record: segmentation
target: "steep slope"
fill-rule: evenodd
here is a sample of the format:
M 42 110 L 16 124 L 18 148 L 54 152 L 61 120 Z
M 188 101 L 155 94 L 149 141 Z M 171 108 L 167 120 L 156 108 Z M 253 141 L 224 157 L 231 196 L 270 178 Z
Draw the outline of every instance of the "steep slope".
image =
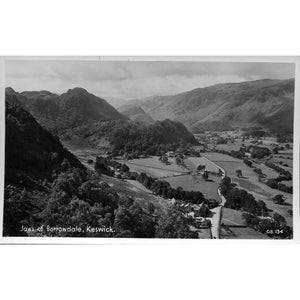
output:
M 188 143 L 195 144 L 196 142 L 194 137 L 186 128 L 182 123 L 172 121 L 167 119 L 163 121 L 159 121 L 149 125 L 144 124 L 138 124 L 135 122 L 128 122 L 121 127 L 117 128 L 113 131 L 112 142 L 114 149 L 119 150 L 124 150 L 133 152 L 138 150 L 139 151 L 146 151 L 150 154 L 153 154 L 150 149 L 155 148 L 152 152 L 156 152 L 156 150 L 160 145 L 168 145 L 173 144 Z
M 85 175 L 85 169 L 75 156 L 65 149 L 60 142 L 47 131 L 39 125 L 35 119 L 26 111 L 18 105 L 6 102 L 6 123 L 5 146 L 5 184 L 4 207 L 4 222 L 3 231 L 4 235 L 26 235 L 26 233 L 20 231 L 20 226 L 27 224 L 20 221 L 29 220 L 35 214 L 45 208 L 50 198 L 53 182 L 58 178 L 58 174 L 74 168 L 78 170 L 79 174 Z
M 149 154 L 155 154 L 162 145 L 171 145 L 175 147 L 182 144 L 186 145 L 188 143 L 193 144 L 197 143 L 195 138 L 182 123 L 170 120 L 158 121 L 150 124 L 127 120 L 119 120 L 113 121 L 95 123 L 90 125 L 80 126 L 70 130 L 66 130 L 62 136 L 61 136 L 66 144 L 79 147 L 89 147 L 116 151 L 123 150 L 131 153 L 136 151 L 141 152 L 145 151 Z
M 127 105 L 120 107 L 118 110 L 124 115 L 130 119 L 130 120 L 145 123 L 152 123 L 154 122 L 153 118 L 151 118 L 149 114 L 148 114 L 139 106 L 125 106 Z
M 162 120 L 168 118 L 179 121 L 186 125 L 189 129 L 196 133 L 208 130 L 229 130 L 233 128 L 239 128 L 260 127 L 276 133 L 284 133 L 291 132 L 293 128 L 294 86 L 294 79 L 284 80 L 266 80 L 261 80 L 238 83 L 232 83 L 220 84 L 204 88 L 201 88 L 175 95 L 169 96 L 158 96 L 138 102 L 137 99 L 127 104 L 133 106 L 138 105 L 155 120 Z
M 154 212 L 140 206 L 137 202 L 123 194 L 123 189 L 116 191 L 103 181 L 103 176 L 88 172 L 78 160 L 62 146 L 60 142 L 47 131 L 39 125 L 32 115 L 16 104 L 6 102 L 6 132 L 5 177 L 3 228 L 3 236 L 37 236 L 42 237 L 46 236 L 69 237 L 126 237 L 149 238 L 154 237 L 155 231 L 155 223 L 152 216 Z M 101 228 L 105 230 L 90 230 L 89 228 Z
M 75 156 L 74 156 L 63 147 L 61 143 L 46 130 L 39 125 L 32 115 L 19 106 L 6 102 L 6 121 L 5 150 L 5 185 L 11 184 L 29 188 L 36 185 L 36 179 L 40 180 L 43 179 L 51 180 L 54 173 L 58 172 L 62 169 L 61 165 L 64 160 L 67 160 L 71 166 L 82 169 L 84 168 Z
M 6 100 L 16 102 L 16 99 L 38 120 L 40 124 L 55 134 L 61 134 L 64 130 L 96 122 L 121 119 L 127 119 L 104 100 L 92 94 L 88 93 L 85 89 L 79 88 L 70 89 L 65 93 L 59 96 L 46 91 L 36 92 L 25 92 L 19 93 L 15 92 L 9 87 L 6 91 Z

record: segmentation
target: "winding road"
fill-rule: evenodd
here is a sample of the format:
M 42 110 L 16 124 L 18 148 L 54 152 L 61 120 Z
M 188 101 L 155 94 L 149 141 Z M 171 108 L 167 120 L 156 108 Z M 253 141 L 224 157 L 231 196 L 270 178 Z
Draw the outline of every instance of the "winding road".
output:
M 225 204 L 226 200 L 226 198 L 221 194 L 220 189 L 219 187 L 218 189 L 218 193 L 221 200 L 219 206 L 212 209 L 211 210 L 212 214 L 213 214 L 211 218 L 207 218 L 211 220 L 211 233 L 212 239 L 220 239 L 220 230 L 222 214 L 222 209 Z M 225 170 L 210 160 L 203 156 L 202 156 L 204 159 L 208 161 L 214 165 L 219 169 L 222 171 L 222 180 L 226 175 Z

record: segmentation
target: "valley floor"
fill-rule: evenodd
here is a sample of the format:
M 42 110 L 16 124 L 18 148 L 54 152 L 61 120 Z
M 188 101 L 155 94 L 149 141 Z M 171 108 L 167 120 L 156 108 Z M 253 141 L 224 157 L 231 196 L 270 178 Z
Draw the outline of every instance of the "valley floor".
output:
M 155 178 L 169 182 L 173 188 L 181 187 L 185 190 L 190 191 L 201 191 L 207 199 L 215 199 L 220 201 L 220 205 L 210 211 L 213 213 L 210 219 L 212 224 L 211 229 L 197 229 L 199 238 L 244 239 L 268 239 L 268 236 L 245 226 L 244 220 L 241 218 L 242 212 L 223 207 L 224 203 L 221 200 L 218 190 L 221 178 L 213 173 L 218 172 L 220 168 L 226 170 L 226 175 L 230 177 L 237 187 L 246 190 L 250 193 L 258 200 L 263 200 L 269 209 L 282 215 L 286 220 L 288 225 L 292 227 L 292 218 L 290 211 L 292 208 L 292 195 L 274 190 L 258 180 L 257 174 L 240 159 L 236 159 L 228 155 L 212 152 L 206 152 L 200 157 L 189 157 L 184 160 L 184 166 L 177 165 L 174 158 L 169 158 L 168 164 L 162 163 L 157 156 L 131 160 L 125 162 L 131 171 L 139 173 L 143 172 Z M 134 180 L 122 179 L 102 175 L 102 180 L 110 185 L 117 191 L 138 200 L 141 205 L 146 208 L 149 202 L 153 204 L 159 213 L 165 213 L 167 209 L 170 205 L 170 201 L 154 194 L 140 183 Z M 104 155 L 99 153 L 91 151 L 78 151 L 72 151 L 81 161 L 85 166 L 92 170 L 93 165 L 87 163 L 88 159 L 95 161 L 96 155 Z M 197 170 L 197 165 L 205 165 L 207 170 L 211 172 L 208 181 L 204 180 Z M 279 205 L 274 203 L 271 198 L 279 193 L 284 195 L 286 199 L 287 205 Z M 263 164 L 258 164 L 255 166 L 261 168 L 266 175 L 271 178 L 277 176 L 276 172 Z M 239 178 L 236 173 L 237 168 L 242 171 L 243 176 Z M 120 158 L 119 162 L 124 162 Z

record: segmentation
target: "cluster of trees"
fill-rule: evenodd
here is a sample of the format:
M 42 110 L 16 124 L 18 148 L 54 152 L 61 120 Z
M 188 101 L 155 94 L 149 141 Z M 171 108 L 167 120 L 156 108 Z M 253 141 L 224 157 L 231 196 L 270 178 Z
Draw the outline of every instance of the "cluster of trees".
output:
M 264 163 L 266 164 L 265 165 L 273 169 L 279 173 L 279 176 L 275 178 L 268 179 L 265 183 L 271 188 L 273 189 L 277 189 L 284 192 L 293 194 L 293 186 L 288 186 L 281 182 L 282 181 L 287 180 L 291 180 L 292 178 L 292 174 L 288 171 L 268 161 Z
M 277 142 L 280 143 L 292 143 L 293 141 L 293 134 L 286 134 L 284 135 L 277 135 Z
M 263 173 L 261 169 L 259 168 L 254 168 L 253 171 L 259 175 L 263 175 Z
M 254 158 L 260 159 L 271 154 L 271 151 L 266 147 L 262 147 L 254 145 L 255 146 L 249 146 L 250 149 L 250 147 L 252 148 L 251 151 L 251 157 Z
M 114 160 L 113 161 L 110 157 L 106 157 L 98 156 L 97 155 L 95 165 L 94 167 L 96 172 L 100 175 L 100 174 L 104 174 L 109 176 L 113 176 L 115 172 L 114 173 L 114 169 L 120 170 L 121 171 L 125 173 L 128 173 L 130 169 L 129 168 L 126 164 L 123 164 Z
M 95 170 L 99 175 L 104 174 L 109 176 L 113 176 L 114 174 L 114 170 L 110 168 L 107 164 L 107 159 L 103 157 L 99 156 L 97 156 L 96 159 L 94 169 L 95 167 Z
M 198 238 L 197 232 L 190 231 L 189 226 L 192 221 L 187 218 L 185 218 L 181 210 L 175 205 L 168 209 L 166 216 L 159 219 L 156 229 L 156 237 L 159 238 Z
M 207 168 L 206 167 L 205 165 L 198 165 L 197 170 L 199 171 L 201 171 Z
M 252 161 L 251 161 L 248 159 L 243 159 L 243 161 L 247 166 L 252 167 Z
M 8 185 L 5 189 L 5 194 L 4 235 L 13 236 L 26 235 L 20 232 L 21 225 L 28 227 L 32 227 L 37 228 L 43 225 L 43 232 L 30 234 L 34 236 L 39 235 L 43 236 L 94 237 L 118 237 L 151 238 L 155 237 L 164 238 L 196 238 L 197 236 L 189 230 L 188 221 L 183 216 L 182 212 L 176 207 L 172 208 L 165 214 L 161 216 L 154 216 L 155 207 L 150 206 L 146 209 L 141 207 L 138 203 L 131 198 L 124 195 L 118 195 L 116 191 L 107 184 L 103 182 L 99 184 L 99 178 L 92 175 L 81 169 L 71 167 L 64 172 L 61 172 L 53 182 L 46 183 L 51 186 L 51 193 L 41 195 L 48 198 L 46 204 L 42 207 L 34 207 L 30 198 L 33 192 L 26 189 L 20 190 L 14 186 Z M 46 230 L 47 226 L 64 228 L 71 227 L 78 227 L 83 230 L 74 232 L 58 231 L 50 232 Z M 87 227 L 98 228 L 113 228 L 112 232 L 88 232 Z
M 133 173 L 132 174 L 131 178 L 136 180 L 143 184 L 146 188 L 152 191 L 156 194 L 162 196 L 160 197 L 169 198 L 174 198 L 177 200 L 181 200 L 186 202 L 190 202 L 195 204 L 199 204 L 203 202 L 205 199 L 204 195 L 201 192 L 197 191 L 185 191 L 180 187 L 176 188 L 172 188 L 170 184 L 166 181 L 158 180 L 151 177 L 144 173 L 139 174 Z
M 270 188 L 279 190 L 280 191 L 292 194 L 293 192 L 293 186 L 288 186 L 280 182 L 280 177 L 276 177 L 278 178 L 273 178 L 269 179 L 265 182 Z
M 277 237 L 286 238 L 292 236 L 292 229 L 288 226 L 284 217 L 274 212 L 273 218 L 269 216 L 269 211 L 264 201 L 260 200 L 257 201 L 253 196 L 246 191 L 235 187 L 230 178 L 226 176 L 221 182 L 220 186 L 221 192 L 226 199 L 225 207 L 238 210 L 242 210 L 244 212 L 243 215 L 246 225 L 258 231 L 268 235 L 272 236 L 276 235 Z M 272 200 L 276 201 L 279 200 L 280 194 L 278 198 L 277 196 Z
M 116 127 L 112 132 L 110 139 L 115 152 L 122 150 L 128 153 L 134 153 L 137 155 L 158 155 L 162 152 L 174 151 L 178 148 L 188 147 L 188 145 L 197 144 L 196 140 L 193 135 L 189 132 L 183 124 L 169 120 L 165 120 L 157 122 L 153 124 L 139 124 L 132 122 L 127 122 L 120 126 Z
M 241 210 L 257 215 L 261 215 L 263 216 L 268 215 L 268 210 L 264 201 L 256 201 L 253 195 L 244 190 L 236 188 L 234 184 L 232 183 L 230 178 L 226 176 L 222 180 L 220 184 L 220 189 L 222 194 L 226 199 L 225 207 L 237 210 Z
M 271 154 L 271 152 L 267 147 L 263 147 L 255 145 L 251 145 L 247 147 L 241 147 L 239 151 L 234 150 L 228 151 L 224 150 L 216 149 L 214 151 L 219 153 L 226 154 L 235 158 L 239 159 L 243 159 L 244 155 L 245 157 L 245 152 L 251 152 L 251 157 L 260 159 L 266 156 Z
M 260 138 L 266 135 L 266 132 L 262 130 L 258 129 L 246 129 L 246 130 L 243 134 L 244 137 L 247 137 Z
M 238 159 L 242 159 L 244 155 L 244 152 L 242 151 L 237 151 L 233 150 L 229 151 L 219 149 L 215 149 L 214 152 L 215 152 L 228 155 Z
M 283 205 L 285 204 L 285 200 L 283 195 L 282 194 L 278 194 L 271 199 L 273 200 L 275 204 Z
M 293 233 L 291 227 L 287 225 L 286 221 L 283 216 L 280 215 L 276 213 L 274 213 L 273 217 L 264 218 L 260 218 L 252 214 L 248 213 L 243 213 L 242 217 L 245 221 L 246 225 L 262 233 L 266 234 L 271 237 L 282 238 L 291 238 Z
M 278 172 L 281 179 L 282 180 L 291 180 L 292 178 L 292 174 L 288 171 L 269 161 L 267 161 L 266 160 L 265 165 L 273 169 L 277 172 Z

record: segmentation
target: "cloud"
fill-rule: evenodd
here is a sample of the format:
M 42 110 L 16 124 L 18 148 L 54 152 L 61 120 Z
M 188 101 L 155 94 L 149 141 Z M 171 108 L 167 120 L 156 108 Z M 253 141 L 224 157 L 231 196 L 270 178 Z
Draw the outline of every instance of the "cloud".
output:
M 294 64 L 282 63 L 258 63 L 202 62 L 154 61 L 150 62 L 132 61 L 104 61 L 68 60 L 64 61 L 54 60 L 10 60 L 6 62 L 6 86 L 12 86 L 16 91 L 33 90 L 48 90 L 57 93 L 62 93 L 71 88 L 78 86 L 82 87 L 95 94 L 102 97 L 109 96 L 127 99 L 144 97 L 154 95 L 168 95 L 182 92 L 197 88 L 225 82 L 236 82 L 266 78 L 277 79 L 284 79 L 294 77 Z

